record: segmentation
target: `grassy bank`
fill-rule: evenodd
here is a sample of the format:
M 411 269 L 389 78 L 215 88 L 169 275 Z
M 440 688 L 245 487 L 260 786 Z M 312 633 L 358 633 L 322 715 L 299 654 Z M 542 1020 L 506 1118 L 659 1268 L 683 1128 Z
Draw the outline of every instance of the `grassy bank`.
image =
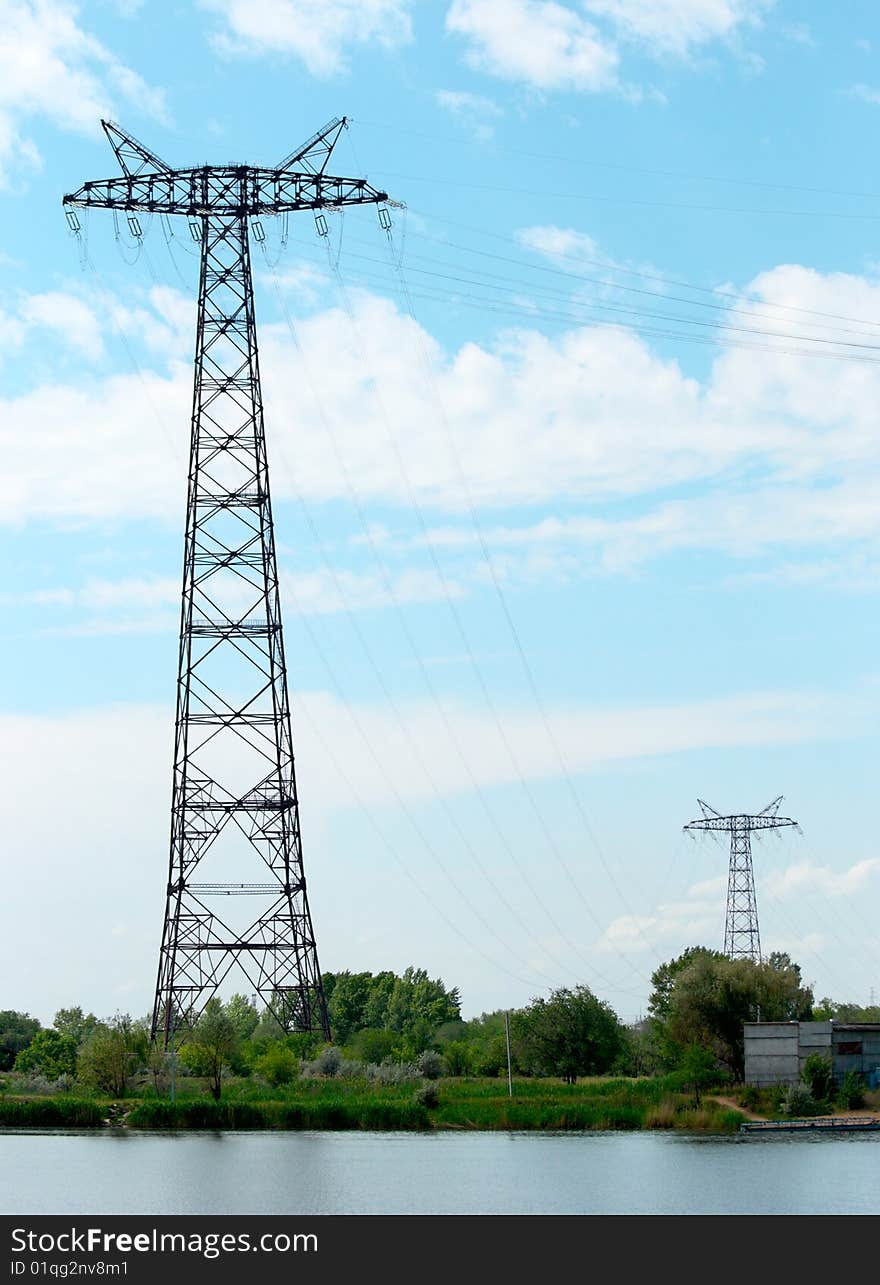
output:
M 230 1081 L 218 1103 L 208 1095 L 202 1082 L 189 1080 L 179 1088 L 174 1102 L 150 1093 L 116 1102 L 75 1098 L 66 1094 L 39 1098 L 0 1098 L 0 1127 L 100 1127 L 108 1122 L 134 1129 L 163 1130 L 247 1129 L 260 1130 L 619 1130 L 674 1129 L 720 1133 L 736 1131 L 744 1115 L 706 1098 L 698 1108 L 690 1096 L 677 1091 L 662 1079 L 586 1079 L 572 1086 L 553 1079 L 515 1079 L 512 1098 L 505 1079 L 447 1078 L 427 1086 L 412 1083 L 381 1086 L 359 1079 L 302 1079 L 277 1090 L 245 1081 Z

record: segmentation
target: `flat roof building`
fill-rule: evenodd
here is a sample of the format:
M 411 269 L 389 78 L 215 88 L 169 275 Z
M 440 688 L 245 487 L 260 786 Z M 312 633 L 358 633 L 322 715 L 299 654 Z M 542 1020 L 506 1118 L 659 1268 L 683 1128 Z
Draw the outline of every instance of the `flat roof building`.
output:
M 751 1022 L 744 1025 L 745 1083 L 760 1086 L 799 1083 L 806 1058 L 814 1053 L 830 1058 L 834 1083 L 839 1084 L 848 1071 L 858 1072 L 868 1088 L 880 1088 L 880 1023 L 846 1023 L 833 1021 L 819 1021 Z

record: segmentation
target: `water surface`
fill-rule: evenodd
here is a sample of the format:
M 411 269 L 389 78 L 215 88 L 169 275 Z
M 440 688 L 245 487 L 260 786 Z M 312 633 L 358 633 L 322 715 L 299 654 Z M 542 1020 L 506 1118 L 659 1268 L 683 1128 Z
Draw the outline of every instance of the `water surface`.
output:
M 715 1137 L 677 1133 L 483 1133 L 245 1132 L 162 1134 L 118 1131 L 97 1134 L 83 1131 L 0 1131 L 0 1213 L 663 1213 L 880 1213 L 880 1133 L 836 1135 L 738 1135 Z

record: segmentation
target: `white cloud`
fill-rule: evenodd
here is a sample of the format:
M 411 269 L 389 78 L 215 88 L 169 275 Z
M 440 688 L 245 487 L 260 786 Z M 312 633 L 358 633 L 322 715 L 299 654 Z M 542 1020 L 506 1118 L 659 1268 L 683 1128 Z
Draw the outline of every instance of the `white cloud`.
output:
M 42 632 L 59 635 L 88 636 L 142 632 L 152 633 L 178 629 L 181 583 L 177 577 L 153 576 L 117 580 L 91 579 L 78 588 L 64 587 L 0 593 L 0 606 L 35 606 L 54 610 Z M 310 617 L 461 598 L 466 590 L 453 578 L 439 576 L 434 570 L 409 569 L 399 573 L 360 573 L 338 567 L 292 572 L 282 566 L 280 577 L 282 602 L 299 616 Z M 224 609 L 248 611 L 255 595 L 241 583 L 241 596 L 224 593 Z
M 227 54 L 253 54 L 276 53 L 298 57 L 314 76 L 330 76 L 346 70 L 346 51 L 352 46 L 374 44 L 389 50 L 412 40 L 410 12 L 413 0 L 198 0 L 201 7 L 219 16 L 223 23 L 214 39 L 215 46 Z
M 41 294 L 31 295 L 23 302 L 22 315 L 26 323 L 58 332 L 70 346 L 88 358 L 94 360 L 102 356 L 104 349 L 99 320 L 92 309 L 79 298 L 61 291 L 52 291 Z
M 583 6 L 592 16 L 606 18 L 623 38 L 646 44 L 651 50 L 685 56 L 701 45 L 728 38 L 740 28 L 759 25 L 763 16 L 773 5 L 776 0 L 583 0 Z
M 468 40 L 466 58 L 470 65 L 508 80 L 522 81 L 539 90 L 570 89 L 596 92 L 616 87 L 618 62 L 616 50 L 607 43 L 593 24 L 573 9 L 554 0 L 453 0 L 446 17 L 447 30 Z
M 568 228 L 563 228 L 553 225 L 538 225 L 522 229 L 516 234 L 519 243 L 556 261 L 579 258 L 588 262 L 602 261 L 598 244 L 590 235 Z
M 634 43 L 651 57 L 670 55 L 686 58 L 712 41 L 729 40 L 742 29 L 760 25 L 761 19 L 776 0 L 581 0 L 580 4 L 561 3 L 556 0 L 452 0 L 446 19 L 447 30 L 467 41 L 465 58 L 472 67 L 508 80 L 519 81 L 539 91 L 568 90 L 595 92 L 624 89 L 620 81 L 621 44 Z M 640 98 L 640 91 L 628 89 L 629 97 Z
M 864 890 L 867 884 L 878 879 L 880 875 L 880 859 L 874 858 L 860 861 L 847 869 L 839 870 L 805 861 L 793 864 L 780 871 L 770 870 L 764 878 L 769 893 L 774 897 L 785 898 L 803 890 L 819 892 L 823 897 L 847 897 Z
M 874 424 L 880 381 L 879 366 L 774 352 L 771 338 L 754 349 L 723 348 L 703 380 L 685 377 L 676 361 L 659 357 L 639 336 L 615 326 L 582 326 L 553 338 L 524 327 L 446 354 L 429 334 L 387 300 L 356 290 L 351 295 L 354 324 L 341 309 L 318 310 L 299 322 L 295 346 L 286 325 L 267 323 L 261 327 L 261 355 L 274 497 L 320 502 L 339 499 L 393 504 L 408 514 L 413 495 L 422 508 L 454 515 L 454 524 L 436 523 L 430 540 L 437 548 L 475 550 L 473 524 L 460 521 L 472 499 L 501 574 L 571 574 L 624 568 L 675 550 L 710 548 L 745 559 L 774 550 L 789 557 L 779 574 L 822 578 L 845 562 L 854 578 L 871 578 L 880 556 L 880 449 Z M 127 309 L 108 296 L 70 295 L 69 308 L 80 308 L 80 330 L 67 336 L 72 352 L 98 344 L 108 311 L 135 347 L 152 347 L 165 369 L 50 385 L 5 398 L 0 408 L 0 439 L 6 464 L 0 484 L 0 514 L 5 522 L 155 517 L 178 524 L 183 511 L 191 377 L 188 361 L 192 305 L 173 291 L 155 291 Z M 872 343 L 869 318 L 880 315 L 880 286 L 875 279 L 785 265 L 757 277 L 743 293 L 760 299 L 723 314 L 748 327 L 794 327 L 807 336 L 837 325 Z M 485 519 L 487 509 L 520 504 L 537 510 L 503 526 Z M 779 305 L 861 318 L 860 324 L 777 310 Z M 355 600 L 375 598 L 377 583 L 358 581 Z M 21 315 L 47 312 L 44 302 L 21 304 Z M 383 545 L 413 549 L 418 539 Z M 683 484 L 692 490 L 682 497 L 668 493 Z M 331 378 L 326 352 L 335 353 Z
M 487 143 L 494 135 L 494 124 L 503 114 L 502 110 L 492 99 L 464 91 L 439 90 L 435 96 L 438 104 L 464 124 L 478 141 Z
M 100 118 L 115 114 L 115 104 L 120 99 L 159 120 L 168 118 L 164 92 L 151 86 L 78 24 L 79 7 L 64 0 L 0 0 L 0 23 L 4 32 L 0 47 L 0 182 L 7 178 L 9 170 L 20 163 L 39 164 L 39 153 L 34 143 L 21 131 L 25 121 L 33 117 L 47 117 L 57 128 L 87 134 L 96 133 Z

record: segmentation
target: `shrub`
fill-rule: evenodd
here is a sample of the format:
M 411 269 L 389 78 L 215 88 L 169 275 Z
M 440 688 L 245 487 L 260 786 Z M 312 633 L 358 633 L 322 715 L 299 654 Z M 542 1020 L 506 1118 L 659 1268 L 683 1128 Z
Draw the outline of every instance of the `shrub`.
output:
M 375 1084 L 390 1085 L 402 1084 L 419 1078 L 419 1072 L 414 1065 L 407 1063 L 396 1063 L 389 1060 L 377 1065 L 368 1065 L 365 1069 L 366 1078 Z
M 342 1062 L 342 1054 L 336 1046 L 327 1045 L 318 1055 L 310 1065 L 314 1069 L 313 1073 L 321 1076 L 332 1077 L 336 1075 Z
M 844 1109 L 851 1110 L 862 1108 L 865 1104 L 865 1096 L 862 1078 L 857 1071 L 851 1070 L 846 1072 L 842 1080 L 837 1096 L 837 1104 Z
M 759 1089 L 754 1085 L 746 1085 L 739 1090 L 738 1097 L 739 1103 L 746 1109 L 752 1111 L 758 1110 L 761 1102 L 761 1097 Z
M 814 1052 L 806 1058 L 801 1074 L 802 1081 L 807 1086 L 812 1097 L 816 1102 L 828 1100 L 832 1096 L 833 1082 L 831 1058 Z
M 421 1053 L 416 1063 L 419 1074 L 427 1080 L 435 1080 L 440 1078 L 443 1072 L 443 1059 L 439 1053 L 432 1050 L 426 1050 Z
M 817 1106 L 807 1086 L 802 1084 L 790 1085 L 786 1093 L 782 1108 L 785 1114 L 792 1117 L 802 1117 L 816 1114 Z
M 77 1063 L 77 1043 L 71 1036 L 61 1034 L 53 1029 L 43 1029 L 38 1031 L 27 1048 L 18 1053 L 15 1064 L 15 1070 L 22 1072 L 33 1072 L 54 1081 L 61 1075 L 75 1075 Z
M 429 1110 L 439 1107 L 439 1092 L 436 1084 L 430 1081 L 426 1081 L 416 1091 L 413 1099 L 417 1106 L 421 1106 Z
M 291 1050 L 280 1043 L 273 1041 L 260 1056 L 255 1059 L 254 1068 L 269 1084 L 276 1087 L 288 1083 L 296 1077 L 299 1066 L 298 1058 Z
M 463 1040 L 454 1040 L 445 1045 L 443 1052 L 443 1058 L 447 1075 L 456 1077 L 467 1076 L 472 1070 L 472 1052 L 468 1043 Z

